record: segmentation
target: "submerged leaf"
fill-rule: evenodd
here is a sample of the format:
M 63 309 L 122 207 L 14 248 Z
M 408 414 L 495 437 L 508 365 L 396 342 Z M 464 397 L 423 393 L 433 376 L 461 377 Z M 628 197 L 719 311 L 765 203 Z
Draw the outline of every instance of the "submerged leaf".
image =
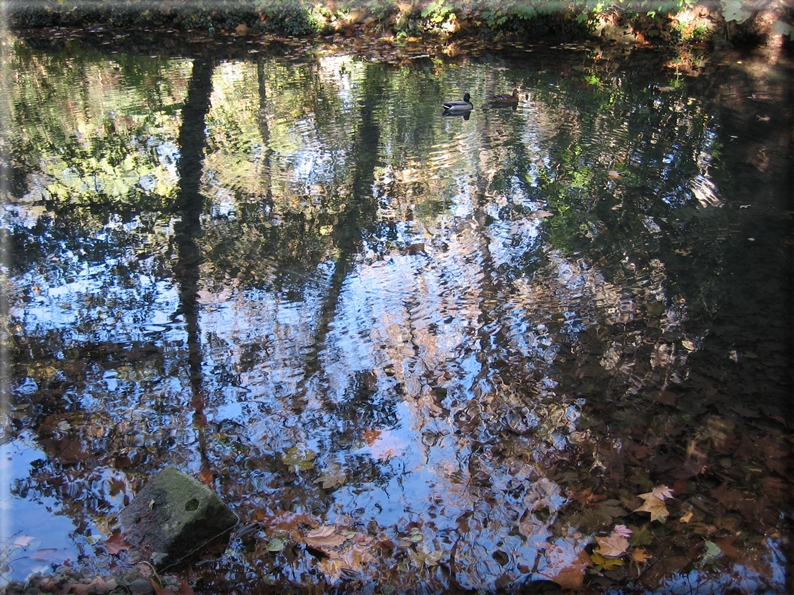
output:
M 667 486 L 663 485 L 654 488 L 651 493 L 654 496 L 663 501 L 674 497 L 673 490 Z
M 308 470 L 314 467 L 313 461 L 316 456 L 315 452 L 298 445 L 296 445 L 281 456 L 283 462 L 293 470 Z
M 434 566 L 439 563 L 443 555 L 442 551 L 427 552 L 423 550 L 417 550 L 409 549 L 408 552 L 412 562 L 417 568 L 422 568 L 422 566 Z
M 571 497 L 585 506 L 590 506 L 606 499 L 604 495 L 593 494 L 593 487 L 588 487 L 581 491 L 572 491 Z
M 629 543 L 634 547 L 645 545 L 650 545 L 654 540 L 654 536 L 648 528 L 648 525 L 645 525 L 641 528 L 632 526 L 633 535 L 629 539 Z
M 110 555 L 117 555 L 121 552 L 130 549 L 132 546 L 124 540 L 124 537 L 122 533 L 118 533 L 101 543 Z
M 714 558 L 722 554 L 722 550 L 714 542 L 710 541 L 706 541 L 706 553 L 705 558 Z
M 21 548 L 25 548 L 29 546 L 31 542 L 33 542 L 35 538 L 27 535 L 23 535 L 16 538 L 12 543 L 15 547 Z
M 45 562 L 62 562 L 65 555 L 56 548 L 40 548 L 31 554 L 30 557 L 33 560 Z
M 593 563 L 601 567 L 603 570 L 608 571 L 613 570 L 623 565 L 624 561 L 619 558 L 607 558 L 602 555 L 597 551 L 594 551 L 591 557 Z
M 348 567 L 343 560 L 337 559 L 327 558 L 319 562 L 318 569 L 325 575 L 327 580 L 332 584 L 339 580 L 341 578 L 343 570 L 344 570 Z
M 275 552 L 282 551 L 286 545 L 285 541 L 279 538 L 273 538 L 267 543 L 266 547 L 267 551 Z
M 324 489 L 329 489 L 343 485 L 347 479 L 346 475 L 339 464 L 335 462 L 330 462 L 326 470 L 319 478 L 315 480 L 315 483 L 321 483 Z

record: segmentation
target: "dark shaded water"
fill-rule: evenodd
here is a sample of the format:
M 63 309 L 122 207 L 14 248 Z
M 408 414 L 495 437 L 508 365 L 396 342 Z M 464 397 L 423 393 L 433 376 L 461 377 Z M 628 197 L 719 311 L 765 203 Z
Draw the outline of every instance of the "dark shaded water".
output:
M 151 475 L 169 463 L 212 485 L 248 527 L 218 558 L 178 568 L 200 592 L 324 590 L 351 592 L 510 590 L 539 580 L 600 590 L 666 592 L 785 592 L 784 561 L 790 509 L 790 229 L 792 93 L 790 70 L 748 57 L 603 56 L 599 48 L 515 48 L 499 53 L 401 51 L 371 60 L 368 49 L 279 47 L 250 43 L 243 58 L 218 58 L 185 45 L 184 58 L 77 46 L 43 49 L 10 39 L 12 76 L 5 81 L 9 123 L 2 137 L 11 168 L 3 216 L 6 244 L 8 390 L 3 441 L 3 579 L 18 579 L 66 562 L 100 571 L 124 567 L 126 557 L 109 557 L 100 543 L 118 530 L 117 514 Z M 623 524 L 633 532 L 623 554 L 604 558 L 597 542 Z M 442 117 L 440 104 L 469 91 L 476 106 L 470 117 Z M 515 109 L 488 106 L 488 96 L 520 90 Z M 307 534 L 331 525 L 334 537 L 319 545 Z M 664 485 L 674 498 L 641 499 Z M 663 504 L 663 514 L 638 510 L 647 501 Z

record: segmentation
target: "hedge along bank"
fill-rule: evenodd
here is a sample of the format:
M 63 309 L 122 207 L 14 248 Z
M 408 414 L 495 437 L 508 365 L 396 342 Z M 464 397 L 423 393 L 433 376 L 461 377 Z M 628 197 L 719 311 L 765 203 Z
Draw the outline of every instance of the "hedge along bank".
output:
M 556 38 L 562 40 L 595 38 L 618 42 L 664 44 L 695 43 L 716 40 L 745 45 L 781 45 L 794 39 L 794 0 L 715 0 L 704 2 L 689 0 L 616 0 L 612 2 L 597 2 L 593 0 L 504 0 L 497 2 L 450 0 L 408 0 L 397 3 L 385 0 L 321 1 L 297 0 L 147 0 L 9 0 L 5 3 L 6 21 L 14 29 L 53 27 L 173 28 L 184 31 L 242 35 L 265 33 L 295 36 L 342 34 L 346 35 L 367 34 L 399 41 L 421 36 L 452 38 L 460 36 L 503 37 L 530 39 Z

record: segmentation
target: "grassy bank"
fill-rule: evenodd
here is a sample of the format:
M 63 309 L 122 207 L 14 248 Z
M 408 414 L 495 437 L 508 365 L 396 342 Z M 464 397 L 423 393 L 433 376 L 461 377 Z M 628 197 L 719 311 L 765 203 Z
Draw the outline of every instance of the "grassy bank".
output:
M 730 0 L 698 2 L 691 0 L 640 1 L 624 0 L 606 3 L 589 0 L 505 0 L 498 2 L 451 0 L 405 0 L 399 3 L 380 0 L 197 0 L 11 0 L 5 2 L 6 20 L 13 29 L 104 26 L 127 29 L 173 28 L 184 31 L 242 35 L 265 33 L 295 36 L 340 34 L 378 36 L 397 40 L 431 36 L 446 38 L 473 36 L 489 39 L 504 38 L 573 40 L 591 38 L 624 43 L 661 44 L 701 43 L 716 39 L 743 45 L 791 43 L 794 9 L 783 2 Z

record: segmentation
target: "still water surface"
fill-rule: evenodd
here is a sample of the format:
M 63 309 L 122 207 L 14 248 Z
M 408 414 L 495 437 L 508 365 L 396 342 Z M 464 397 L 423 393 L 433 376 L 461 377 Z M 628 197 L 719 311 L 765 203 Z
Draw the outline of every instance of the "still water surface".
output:
M 791 488 L 785 466 L 790 447 L 787 275 L 791 99 L 790 71 L 751 60 L 695 61 L 654 54 L 604 57 L 598 48 L 518 47 L 498 54 L 413 52 L 373 59 L 364 52 L 255 45 L 245 57 L 157 56 L 155 52 L 44 48 L 16 40 L 6 87 L 11 174 L 3 215 L 7 252 L 9 390 L 3 446 L 4 581 L 65 563 L 112 570 L 124 560 L 106 556 L 101 543 L 119 529 L 116 516 L 152 474 L 171 464 L 212 485 L 248 527 L 217 560 L 182 570 L 208 592 L 289 584 L 354 592 L 486 590 L 579 576 L 602 588 L 656 591 L 663 576 L 686 592 L 698 583 L 706 591 L 784 592 L 782 541 Z M 629 525 L 635 537 L 619 564 L 594 557 L 595 536 L 608 537 L 617 525 Z M 636 510 L 659 485 L 674 491 L 661 520 Z M 469 92 L 476 107 L 468 116 L 444 117 L 440 104 Z M 488 98 L 519 89 L 517 106 L 495 107 Z M 327 543 L 312 543 L 306 534 L 322 525 L 335 527 Z M 630 560 L 640 550 L 656 565 Z

